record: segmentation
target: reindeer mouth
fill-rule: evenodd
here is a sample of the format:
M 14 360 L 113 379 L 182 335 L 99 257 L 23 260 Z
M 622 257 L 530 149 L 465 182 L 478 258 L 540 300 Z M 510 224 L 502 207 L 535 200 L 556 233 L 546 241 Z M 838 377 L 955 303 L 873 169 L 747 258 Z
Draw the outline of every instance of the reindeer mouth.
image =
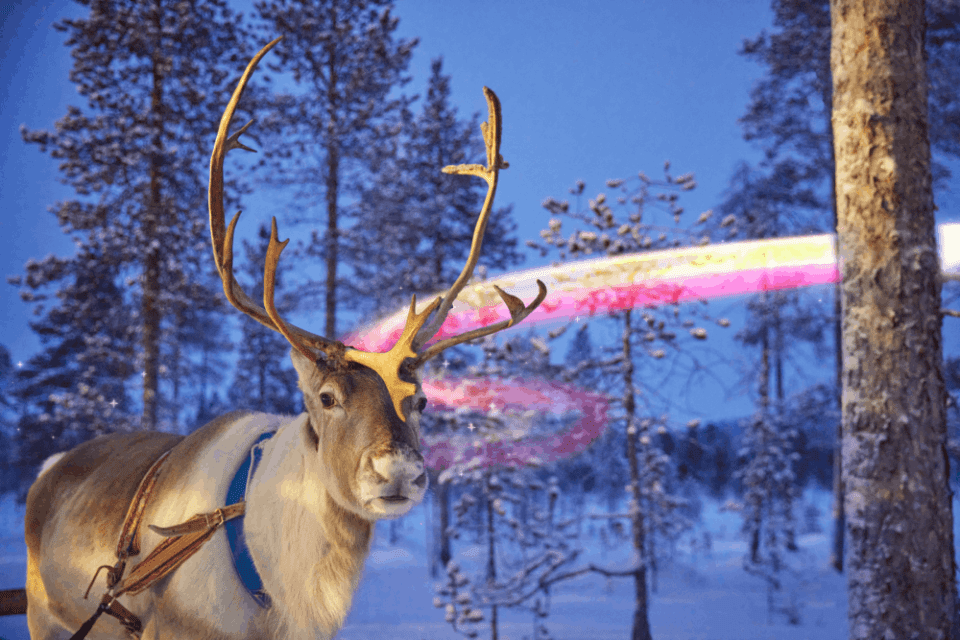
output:
M 400 504 L 411 500 L 405 496 L 399 495 L 393 495 L 391 496 L 381 496 L 379 499 L 385 502 L 393 504 Z

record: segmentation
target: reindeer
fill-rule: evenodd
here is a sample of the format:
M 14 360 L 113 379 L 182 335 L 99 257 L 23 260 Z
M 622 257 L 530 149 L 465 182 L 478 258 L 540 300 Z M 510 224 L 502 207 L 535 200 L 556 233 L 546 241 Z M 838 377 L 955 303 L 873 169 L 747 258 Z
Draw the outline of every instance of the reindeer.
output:
M 209 209 L 213 252 L 226 297 L 240 311 L 286 337 L 307 411 L 296 418 L 241 411 L 223 415 L 186 437 L 162 433 L 113 434 L 94 439 L 47 461 L 28 494 L 26 516 L 28 625 L 33 640 L 48 640 L 85 635 L 103 608 L 120 620 L 105 619 L 92 633 L 98 638 L 192 639 L 331 638 L 342 625 L 370 548 L 374 521 L 402 516 L 423 498 L 428 484 L 420 448 L 420 419 L 426 403 L 420 380 L 423 364 L 451 346 L 507 328 L 525 318 L 546 296 L 544 284 L 530 306 L 498 289 L 512 318 L 428 345 L 475 268 L 496 188 L 499 169 L 507 166 L 499 153 L 501 126 L 498 98 L 485 87 L 490 122 L 483 124 L 487 165 L 444 167 L 445 172 L 483 177 L 489 184 L 466 265 L 450 290 L 418 312 L 414 296 L 403 333 L 388 353 L 366 353 L 291 325 L 280 318 L 273 300 L 276 268 L 286 241 L 279 242 L 275 217 L 266 258 L 262 307 L 244 293 L 232 274 L 232 244 L 239 213 L 224 227 L 223 166 L 227 151 L 247 148 L 238 140 L 252 122 L 228 136 L 228 129 L 238 101 L 258 62 L 281 38 L 265 46 L 249 63 L 221 118 L 210 166 Z M 143 548 L 158 552 L 172 536 L 199 529 L 202 539 L 174 571 L 128 591 L 123 557 L 115 562 L 118 537 L 131 558 Z M 230 540 L 220 530 L 229 518 L 243 526 L 242 538 L 262 587 L 252 592 L 231 560 Z M 106 568 L 107 594 L 92 619 L 93 602 L 84 598 L 84 587 L 103 588 L 98 567 Z M 248 481 L 238 504 L 224 507 L 235 478 Z M 135 625 L 112 612 L 118 607 L 129 614 Z M 152 525 L 142 532 L 136 523 L 141 520 Z

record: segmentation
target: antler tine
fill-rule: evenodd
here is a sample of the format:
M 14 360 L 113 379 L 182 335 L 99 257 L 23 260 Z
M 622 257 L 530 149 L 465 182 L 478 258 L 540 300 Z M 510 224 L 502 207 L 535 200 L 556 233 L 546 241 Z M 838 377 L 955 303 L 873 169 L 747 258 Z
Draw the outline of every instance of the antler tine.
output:
M 509 167 L 500 154 L 501 137 L 502 131 L 500 101 L 494 92 L 487 87 L 483 87 L 488 109 L 489 121 L 481 123 L 481 128 L 485 142 L 487 165 L 470 164 L 446 166 L 442 169 L 443 173 L 458 175 L 473 175 L 485 179 L 488 184 L 488 190 L 474 229 L 470 252 L 463 270 L 446 295 L 438 298 L 441 302 L 437 313 L 432 322 L 423 329 L 415 342 L 415 348 L 420 349 L 438 332 L 457 297 L 469 281 L 479 259 L 483 240 L 491 212 L 497 186 L 500 169 Z
M 280 317 L 274 301 L 276 273 L 278 262 L 283 250 L 289 242 L 289 239 L 279 242 L 276 217 L 272 217 L 271 234 L 265 259 L 263 303 L 265 311 L 276 328 L 291 344 L 310 360 L 314 360 L 316 356 L 290 330 Z
M 485 86 L 483 90 L 488 105 L 489 121 L 481 124 L 486 150 L 487 166 L 473 164 L 444 167 L 442 171 L 451 174 L 480 176 L 488 182 L 488 190 L 475 227 L 470 253 L 461 274 L 443 298 L 438 310 L 432 322 L 420 332 L 416 341 L 417 349 L 422 348 L 440 329 L 457 297 L 471 277 L 478 261 L 483 240 L 493 205 L 500 169 L 509 167 L 500 154 L 502 123 L 500 102 L 495 93 Z M 418 366 L 448 348 L 477 338 L 492 334 L 512 326 L 527 317 L 544 299 L 547 293 L 545 285 L 538 280 L 539 294 L 528 307 L 520 299 L 505 292 L 498 287 L 494 287 L 508 308 L 511 318 L 507 320 L 436 343 L 417 357 L 416 362 Z
M 340 344 L 294 326 L 285 324 L 279 317 L 273 304 L 274 278 L 280 253 L 288 240 L 280 244 L 277 240 L 276 222 L 274 218 L 264 283 L 265 306 L 272 309 L 272 313 L 261 307 L 243 291 L 233 275 L 233 239 L 240 212 L 235 215 L 226 228 L 223 199 L 223 168 L 226 154 L 233 149 L 253 150 L 240 142 L 239 138 L 254 122 L 248 122 L 232 135 L 228 135 L 229 126 L 244 89 L 259 62 L 283 37 L 281 36 L 268 43 L 251 60 L 240 79 L 220 120 L 217 136 L 211 156 L 208 198 L 211 238 L 216 265 L 222 281 L 225 296 L 234 307 L 269 328 L 283 334 L 294 347 L 312 359 L 317 356 L 309 352 L 308 345 L 324 351 L 343 349 Z M 276 252 L 271 267 L 271 251 Z M 266 302 L 268 288 L 270 301 Z
M 402 416 L 402 400 L 415 393 L 416 384 L 399 379 L 400 366 L 408 359 L 416 359 L 418 355 L 414 347 L 415 338 L 428 318 L 440 302 L 440 298 L 436 298 L 421 313 L 416 313 L 416 295 L 412 297 L 405 326 L 401 336 L 387 353 L 374 353 L 353 349 L 347 349 L 344 359 L 362 364 L 380 372 L 391 393 L 397 415 Z
M 515 325 L 531 314 L 543 301 L 547 294 L 547 289 L 544 283 L 538 279 L 537 283 L 539 291 L 537 297 L 527 306 L 517 297 L 505 292 L 497 286 L 493 286 L 508 308 L 511 318 L 486 327 L 479 328 L 465 333 L 436 343 L 419 355 L 416 360 L 416 367 L 434 357 L 443 351 L 453 346 L 495 333 Z

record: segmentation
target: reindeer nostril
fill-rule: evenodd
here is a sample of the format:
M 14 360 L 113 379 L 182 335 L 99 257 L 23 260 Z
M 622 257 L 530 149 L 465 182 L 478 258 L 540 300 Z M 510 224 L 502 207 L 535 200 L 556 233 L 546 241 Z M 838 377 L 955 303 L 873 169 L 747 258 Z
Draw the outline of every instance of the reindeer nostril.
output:
M 425 486 L 427 478 L 425 473 L 423 473 L 418 477 L 412 482 L 417 486 L 422 488 Z

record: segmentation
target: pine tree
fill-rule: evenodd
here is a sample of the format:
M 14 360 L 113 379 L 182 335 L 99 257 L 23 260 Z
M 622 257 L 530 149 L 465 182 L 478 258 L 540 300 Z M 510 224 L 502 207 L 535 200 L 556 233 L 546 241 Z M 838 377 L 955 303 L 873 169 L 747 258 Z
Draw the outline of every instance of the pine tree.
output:
M 618 505 L 623 495 L 623 479 L 630 474 L 625 458 L 622 454 L 625 449 L 625 437 L 621 429 L 606 429 L 587 450 L 575 457 L 567 460 L 555 471 L 564 487 L 576 487 L 576 491 L 595 492 L 604 497 L 611 512 L 617 511 Z M 591 323 L 583 323 L 575 332 L 567 348 L 559 377 L 584 389 L 601 390 L 618 384 L 618 373 L 596 366 L 602 360 L 601 349 L 592 342 Z M 558 331 L 566 332 L 562 326 Z
M 470 637 L 477 636 L 472 624 L 483 620 L 480 608 L 490 609 L 489 620 L 492 640 L 499 637 L 498 619 L 500 610 L 507 608 L 523 608 L 532 613 L 534 640 L 549 640 L 551 636 L 546 625 L 549 616 L 551 588 L 555 583 L 584 573 L 565 571 L 582 553 L 578 538 L 580 520 L 561 517 L 559 505 L 560 488 L 554 476 L 543 483 L 532 469 L 493 469 L 487 468 L 464 473 L 465 488 L 456 506 L 456 535 L 476 521 L 482 523 L 480 536 L 486 548 L 483 574 L 472 579 L 462 573 L 457 562 L 449 562 L 447 584 L 439 585 L 435 606 L 446 608 L 446 620 L 458 631 Z
M 28 262 L 25 294 L 33 289 L 35 275 L 41 283 L 48 273 L 63 270 L 62 279 L 71 279 L 56 292 L 56 305 L 45 312 L 40 320 L 31 323 L 32 330 L 38 334 L 43 349 L 18 370 L 12 394 L 23 409 L 17 423 L 18 435 L 17 465 L 23 472 L 19 495 L 24 498 L 39 465 L 49 455 L 76 445 L 96 435 L 133 429 L 137 423 L 135 406 L 130 397 L 130 381 L 134 372 L 133 335 L 135 328 L 128 323 L 132 312 L 116 284 L 116 270 L 102 254 L 103 248 L 87 245 L 80 248 L 77 256 L 66 260 L 51 256 L 40 262 Z M 27 295 L 43 311 L 46 295 Z
M 763 578 L 767 584 L 768 615 L 778 612 L 785 613 L 792 624 L 800 624 L 795 607 L 781 605 L 776 601 L 782 589 L 782 573 L 788 568 L 784 551 L 796 551 L 793 505 L 798 494 L 793 466 L 796 456 L 793 450 L 796 432 L 785 418 L 782 376 L 782 343 L 772 344 L 770 338 L 783 339 L 778 325 L 763 321 L 771 315 L 761 312 L 761 329 L 758 337 L 761 344 L 761 359 L 758 380 L 758 412 L 746 423 L 740 457 L 747 462 L 738 474 L 744 490 L 743 503 L 743 531 L 748 537 L 749 552 L 744 559 L 744 569 Z M 759 303 L 770 305 L 770 294 L 762 293 Z M 776 397 L 771 399 L 771 387 L 775 377 Z M 777 306 L 772 317 L 776 319 Z
M 455 463 L 440 474 L 437 485 L 463 487 L 454 510 L 456 516 L 449 532 L 456 538 L 473 523 L 485 547 L 485 561 L 482 571 L 472 579 L 463 575 L 457 562 L 447 560 L 448 584 L 438 586 L 438 593 L 449 597 L 437 599 L 434 604 L 447 607 L 447 620 L 461 633 L 472 633 L 472 626 L 466 623 L 480 621 L 479 608 L 490 609 L 489 621 L 492 640 L 499 638 L 499 612 L 505 608 L 528 608 L 533 613 L 534 637 L 546 640 L 549 636 L 545 624 L 549 611 L 550 585 L 559 579 L 557 573 L 578 558 L 580 551 L 574 540 L 575 521 L 560 519 L 557 507 L 559 492 L 555 477 L 546 488 L 537 478 L 540 460 L 528 459 L 513 466 L 491 464 L 487 461 Z M 529 335 L 512 337 L 502 342 L 490 335 L 482 340 L 483 359 L 470 369 L 471 376 L 502 379 L 531 377 L 554 379 L 559 373 L 559 367 L 550 363 L 549 350 L 539 337 Z M 438 414 L 449 436 L 468 434 L 465 442 L 482 441 L 527 427 L 521 423 L 530 419 L 511 412 L 468 412 L 453 410 Z M 458 594 L 462 597 L 461 605 L 447 600 Z M 456 589 L 455 579 L 472 587 Z
M 228 87 L 224 63 L 236 63 L 244 57 L 242 29 L 224 0 L 162 1 L 145 3 L 134 0 L 84 0 L 90 11 L 86 18 L 62 20 L 54 26 L 67 34 L 75 62 L 70 78 L 86 101 L 85 107 L 71 106 L 53 131 L 22 130 L 24 140 L 59 160 L 64 182 L 74 188 L 77 197 L 52 207 L 63 230 L 78 243 L 83 259 L 47 260 L 32 266 L 26 291 L 55 287 L 64 280 L 89 281 L 87 274 L 108 272 L 119 288 L 114 302 L 98 310 L 107 324 L 132 326 L 121 348 L 135 356 L 127 366 L 141 373 L 142 403 L 141 427 L 148 429 L 159 427 L 164 359 L 175 350 L 176 331 L 170 330 L 176 316 L 214 293 L 197 285 L 209 270 L 205 208 L 205 167 Z M 69 321 L 81 323 L 88 319 L 79 315 Z
M 275 144 L 269 145 L 279 162 L 274 182 L 296 186 L 296 207 L 305 213 L 303 220 L 316 227 L 305 253 L 323 260 L 326 271 L 324 285 L 325 336 L 337 337 L 337 308 L 341 301 L 351 304 L 358 297 L 345 288 L 341 266 L 350 262 L 351 253 L 342 250 L 343 234 L 348 225 L 342 202 L 343 196 L 366 177 L 370 149 L 379 147 L 407 100 L 393 94 L 407 82 L 406 69 L 417 41 L 395 38 L 398 21 L 393 15 L 390 0 L 269 0 L 255 3 L 257 11 L 272 36 L 285 36 L 284 42 L 275 49 L 279 62 L 275 68 L 289 72 L 301 92 L 296 96 L 280 96 L 276 103 L 281 112 L 268 129 L 278 135 Z
M 936 244 L 927 97 L 924 3 L 887 0 L 832 0 L 833 40 L 831 52 L 839 246 L 843 262 L 843 462 L 848 540 L 848 618 L 851 638 L 910 637 L 957 637 L 957 594 L 951 498 L 946 450 L 946 391 L 944 386 L 941 326 L 941 286 Z
M 828 322 L 818 311 L 809 295 L 795 291 L 763 291 L 747 302 L 747 322 L 735 337 L 743 344 L 759 350 L 759 364 L 749 369 L 750 382 L 757 390 L 757 409 L 754 417 L 746 422 L 742 458 L 748 462 L 741 474 L 745 489 L 743 530 L 749 540 L 749 551 L 744 561 L 745 569 L 766 578 L 771 593 L 780 591 L 780 570 L 785 549 L 796 550 L 793 526 L 793 502 L 797 494 L 792 467 L 793 430 L 784 413 L 787 394 L 784 365 L 792 350 L 804 343 L 820 349 Z M 741 163 L 734 177 L 732 190 L 720 209 L 722 217 L 730 221 L 728 237 L 762 239 L 812 231 L 809 219 L 804 214 L 821 205 L 814 190 L 805 185 L 813 178 L 804 174 L 804 169 L 791 155 L 781 161 L 774 150 L 767 157 L 771 164 L 764 173 Z M 753 128 L 766 126 L 765 120 L 754 126 L 755 113 L 751 112 L 744 119 L 747 139 L 754 135 Z M 754 109 L 758 108 L 757 94 L 766 86 L 754 90 Z M 770 596 L 768 612 L 778 609 Z M 769 447 L 777 446 L 778 455 L 769 455 Z M 785 433 L 772 433 L 773 429 L 783 429 Z M 782 480 L 770 482 L 775 477 Z

